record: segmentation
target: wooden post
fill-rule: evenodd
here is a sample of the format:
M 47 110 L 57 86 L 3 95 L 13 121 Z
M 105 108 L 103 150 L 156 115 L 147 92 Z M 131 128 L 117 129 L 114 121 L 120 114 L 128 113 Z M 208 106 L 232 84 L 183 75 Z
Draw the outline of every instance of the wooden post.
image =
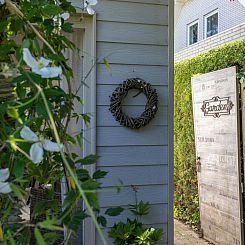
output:
M 243 163 L 244 166 L 245 152 L 244 148 L 245 146 L 245 83 L 241 83 L 240 87 L 241 91 L 241 109 L 242 123 L 241 127 L 242 133 L 242 147 L 243 145 L 242 149 Z M 243 173 L 244 175 L 245 177 L 245 172 Z M 244 190 L 244 185 L 243 188 Z M 243 170 L 244 172 L 244 169 Z

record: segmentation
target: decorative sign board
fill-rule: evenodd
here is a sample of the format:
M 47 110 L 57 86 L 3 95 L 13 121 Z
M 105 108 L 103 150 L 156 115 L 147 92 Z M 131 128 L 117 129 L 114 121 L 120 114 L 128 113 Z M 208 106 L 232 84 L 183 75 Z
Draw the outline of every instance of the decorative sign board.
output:
M 196 149 L 199 192 L 199 200 L 201 220 L 201 227 L 203 231 L 204 238 L 216 244 L 238 245 L 243 244 L 242 239 L 242 223 L 241 184 L 240 177 L 241 173 L 240 166 L 240 137 L 238 123 L 238 97 L 236 75 L 236 67 L 229 68 L 194 77 L 192 79 L 192 92 Z

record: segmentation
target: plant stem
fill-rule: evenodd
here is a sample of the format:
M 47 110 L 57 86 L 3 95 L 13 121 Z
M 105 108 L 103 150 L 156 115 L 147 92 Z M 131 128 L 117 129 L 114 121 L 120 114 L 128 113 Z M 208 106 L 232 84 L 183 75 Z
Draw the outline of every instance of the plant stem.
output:
M 31 103 L 36 100 L 40 93 L 39 90 L 37 94 L 36 92 L 36 95 L 29 100 L 22 104 L 15 106 L 9 106 L 9 108 L 16 108 L 17 109 L 25 106 Z
M 67 170 L 74 180 L 75 183 L 81 196 L 82 197 L 88 211 L 92 219 L 99 234 L 104 245 L 108 245 L 107 241 L 106 241 L 101 229 L 98 223 L 94 213 L 89 203 L 85 193 L 83 189 L 82 189 L 76 176 L 69 164 L 64 153 L 61 150 L 60 152 L 61 156 Z M 42 90 L 38 85 L 36 85 L 39 90 L 44 102 L 50 121 L 53 128 L 55 139 L 58 144 L 62 143 L 60 141 L 60 140 L 57 128 L 56 127 L 55 122 L 53 116 L 51 112 L 48 104 L 45 95 Z
M 5 0 L 7 8 L 8 8 L 10 12 L 13 12 L 22 19 L 26 21 L 27 24 L 30 28 L 37 36 L 40 40 L 42 42 L 51 50 L 51 52 L 55 54 L 56 53 L 54 49 L 52 47 L 42 36 L 31 23 L 27 20 L 25 20 L 25 16 L 24 15 L 20 10 L 15 4 L 13 4 L 11 0 Z

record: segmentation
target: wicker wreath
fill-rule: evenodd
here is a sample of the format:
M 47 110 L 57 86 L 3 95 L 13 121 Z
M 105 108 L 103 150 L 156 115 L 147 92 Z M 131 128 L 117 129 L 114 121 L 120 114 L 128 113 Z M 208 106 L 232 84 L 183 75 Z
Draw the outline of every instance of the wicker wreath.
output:
M 110 98 L 110 109 L 109 109 L 117 121 L 123 126 L 130 128 L 137 129 L 146 126 L 154 117 L 158 109 L 158 96 L 156 90 L 152 88 L 150 84 L 139 78 L 130 78 L 125 81 L 117 87 Z M 147 98 L 147 103 L 145 107 L 145 110 L 139 117 L 135 118 L 130 117 L 125 114 L 122 109 L 122 103 L 123 99 L 127 96 L 129 90 L 132 89 L 140 90 L 138 94 L 133 97 L 135 97 L 141 93 L 145 94 Z

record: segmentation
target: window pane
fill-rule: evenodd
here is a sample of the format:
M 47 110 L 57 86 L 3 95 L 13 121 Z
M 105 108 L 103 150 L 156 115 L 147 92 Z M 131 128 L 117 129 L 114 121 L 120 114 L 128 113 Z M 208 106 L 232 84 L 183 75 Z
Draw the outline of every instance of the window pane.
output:
M 206 23 L 207 29 L 206 29 L 207 31 L 206 36 L 209 37 L 213 35 L 218 33 L 218 13 L 215 14 L 211 16 L 206 19 Z
M 189 45 L 196 43 L 198 40 L 198 23 L 195 24 L 189 27 Z

